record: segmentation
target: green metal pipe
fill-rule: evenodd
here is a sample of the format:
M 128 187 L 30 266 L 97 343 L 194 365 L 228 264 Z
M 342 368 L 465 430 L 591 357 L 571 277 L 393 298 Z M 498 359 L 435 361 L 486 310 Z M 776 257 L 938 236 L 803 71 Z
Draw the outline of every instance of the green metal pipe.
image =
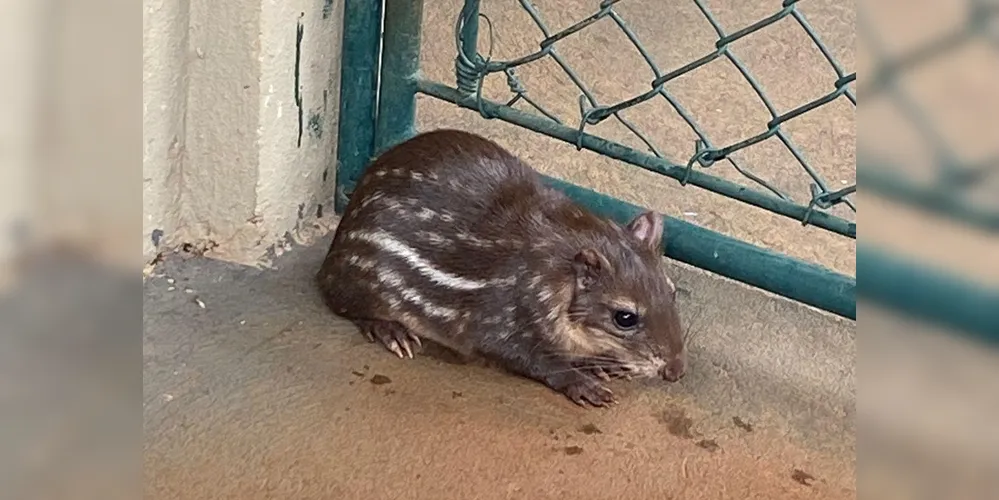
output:
M 345 0 L 342 40 L 340 91 L 336 175 L 336 188 L 334 196 L 334 206 L 337 213 L 342 213 L 349 199 L 349 195 L 374 153 L 375 128 L 382 5 L 382 0 Z
M 857 272 L 860 277 L 858 292 L 859 296 L 920 319 L 954 327 L 977 339 L 999 346 L 999 290 L 970 283 L 939 270 L 929 269 L 927 265 L 917 263 L 889 255 L 886 251 L 866 245 L 858 245 L 857 260 Z
M 833 313 L 851 319 L 856 320 L 855 279 L 814 264 L 803 261 L 735 239 L 690 223 L 666 216 L 664 228 L 665 256 Z M 645 209 L 577 185 L 545 176 L 545 181 L 596 213 L 624 223 L 631 220 Z
M 484 112 L 488 115 L 564 141 L 621 161 L 679 180 L 688 177 L 688 183 L 800 221 L 809 213 L 808 208 L 696 170 L 689 172 L 689 178 L 685 167 L 671 164 L 663 159 L 640 152 L 632 148 L 585 133 L 580 134 L 578 129 L 559 124 L 543 117 L 527 113 L 484 99 L 480 103 L 476 96 L 465 94 L 457 89 L 432 81 L 418 78 L 417 85 L 420 92 L 468 109 Z M 856 239 L 856 224 L 822 211 L 811 211 L 808 224 Z
M 416 80 L 419 70 L 419 65 L 423 0 L 386 0 L 382 41 L 383 45 L 377 123 L 375 156 L 415 134 L 414 123 L 416 109 Z

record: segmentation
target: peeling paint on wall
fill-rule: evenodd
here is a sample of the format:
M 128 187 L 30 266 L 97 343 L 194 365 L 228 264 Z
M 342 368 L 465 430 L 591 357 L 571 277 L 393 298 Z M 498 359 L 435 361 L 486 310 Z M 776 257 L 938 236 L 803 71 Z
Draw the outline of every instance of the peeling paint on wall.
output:
M 158 248 L 162 239 L 164 235 L 164 231 L 161 229 L 154 229 L 151 233 L 151 240 L 154 247 Z
M 311 137 L 315 139 L 321 139 L 323 134 L 323 120 L 321 115 L 318 110 L 311 112 L 308 123 L 308 127 Z
M 297 25 L 295 61 L 294 78 L 294 96 L 298 113 L 298 131 L 297 146 L 301 148 L 304 128 L 304 114 L 301 84 L 301 69 L 302 43 L 304 36 L 304 26 L 302 20 L 305 14 L 303 11 L 299 17 Z

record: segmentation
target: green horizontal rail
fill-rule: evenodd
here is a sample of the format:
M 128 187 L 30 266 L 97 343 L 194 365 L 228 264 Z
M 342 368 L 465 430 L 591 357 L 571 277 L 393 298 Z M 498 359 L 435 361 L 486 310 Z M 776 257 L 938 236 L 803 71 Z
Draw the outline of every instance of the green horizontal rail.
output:
M 666 216 L 664 226 L 665 244 L 664 253 L 668 257 L 833 313 L 851 319 L 856 319 L 855 280 L 851 277 L 832 271 L 821 266 L 803 261 L 738 240 L 684 221 Z M 547 184 L 564 192 L 571 198 L 596 213 L 625 224 L 646 209 L 574 184 L 550 177 L 544 177 Z
M 710 175 L 686 168 L 615 142 L 604 139 L 555 122 L 548 118 L 528 113 L 485 99 L 481 99 L 440 83 L 418 78 L 417 85 L 419 92 L 481 113 L 487 117 L 500 119 L 563 141 L 677 180 L 686 179 L 688 183 L 800 221 L 807 220 L 809 224 L 856 239 L 856 223 L 817 210 L 813 210 L 759 191 Z
M 860 244 L 857 255 L 858 295 L 912 317 L 956 328 L 974 338 L 999 346 L 999 290 L 974 284 L 937 269 L 892 255 L 882 249 Z

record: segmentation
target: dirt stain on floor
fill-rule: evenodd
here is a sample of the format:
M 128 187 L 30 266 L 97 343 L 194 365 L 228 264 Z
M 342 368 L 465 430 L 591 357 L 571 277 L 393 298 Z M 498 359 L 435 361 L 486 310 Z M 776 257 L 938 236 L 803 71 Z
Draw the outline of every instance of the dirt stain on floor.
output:
M 793 469 L 791 474 L 791 478 L 796 482 L 805 486 L 811 487 L 816 478 L 810 474 L 800 469 Z
M 720 449 L 720 447 L 717 442 L 713 439 L 705 439 L 697 442 L 696 445 L 701 448 L 709 452 L 713 453 Z
M 754 432 L 754 426 L 748 422 L 744 420 L 738 416 L 732 417 L 732 420 L 734 425 L 739 428 L 747 432 Z
M 676 408 L 672 408 L 664 411 L 659 417 L 660 422 L 666 425 L 667 430 L 672 435 L 686 439 L 693 439 L 694 435 L 692 431 L 693 425 L 693 420 L 689 417 L 683 409 Z

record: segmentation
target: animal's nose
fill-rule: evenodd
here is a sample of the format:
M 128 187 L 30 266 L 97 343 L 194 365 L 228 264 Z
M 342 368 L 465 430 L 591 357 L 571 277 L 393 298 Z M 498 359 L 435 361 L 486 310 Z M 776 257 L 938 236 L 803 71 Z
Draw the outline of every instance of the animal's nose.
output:
M 676 356 L 666 363 L 662 368 L 660 372 L 661 376 L 668 382 L 676 382 L 683 378 L 686 372 L 686 364 L 683 356 Z

